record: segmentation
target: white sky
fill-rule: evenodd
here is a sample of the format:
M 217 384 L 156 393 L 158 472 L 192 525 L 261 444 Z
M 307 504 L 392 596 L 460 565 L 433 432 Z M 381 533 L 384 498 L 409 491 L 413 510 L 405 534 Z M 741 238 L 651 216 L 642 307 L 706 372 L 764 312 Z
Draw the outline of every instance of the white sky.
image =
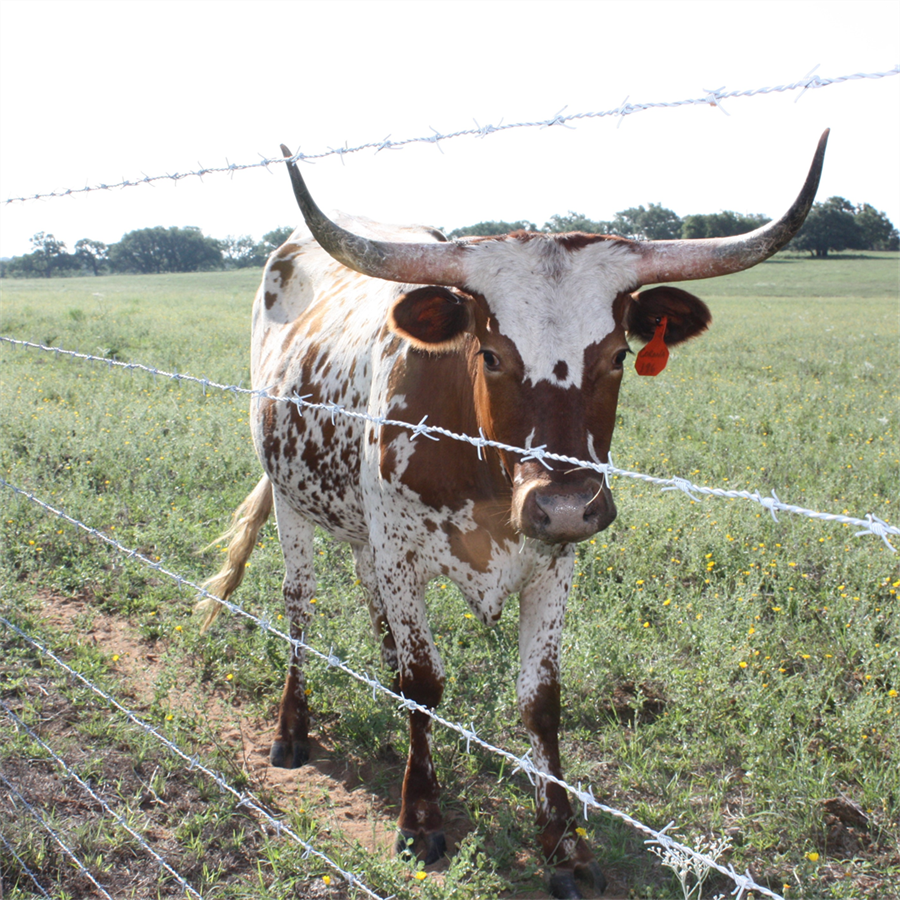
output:
M 701 97 L 706 89 L 749 89 L 796 82 L 817 65 L 820 77 L 891 70 L 900 60 L 900 4 L 894 0 L 743 0 L 575 2 L 534 0 L 247 2 L 0 0 L 0 200 L 25 195 L 274 156 L 281 141 L 309 152 L 385 138 L 398 139 L 483 125 L 548 119 L 565 107 L 567 113 L 605 110 L 631 103 Z M 833 128 L 819 199 L 835 194 L 871 203 L 900 225 L 900 75 L 807 91 L 726 100 L 729 116 L 710 106 L 640 112 L 627 117 L 581 121 L 576 128 L 521 129 L 481 139 L 466 137 L 431 145 L 319 161 L 303 170 L 318 204 L 392 223 L 418 222 L 451 228 L 488 219 L 543 221 L 568 209 L 603 219 L 628 206 L 659 202 L 682 215 L 726 209 L 775 215 L 785 211 L 800 188 L 821 131 Z M 28 253 L 31 234 L 50 231 L 71 247 L 83 236 L 113 243 L 129 230 L 156 225 L 195 225 L 213 237 L 262 233 L 300 220 L 281 166 L 259 170 L 0 206 L 0 256 Z

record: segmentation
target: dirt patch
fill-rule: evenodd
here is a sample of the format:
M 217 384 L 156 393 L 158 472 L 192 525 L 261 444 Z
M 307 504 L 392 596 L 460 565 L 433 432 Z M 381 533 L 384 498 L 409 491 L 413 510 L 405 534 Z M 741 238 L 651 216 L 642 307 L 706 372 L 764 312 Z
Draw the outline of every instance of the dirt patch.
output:
M 226 820 L 216 821 L 196 814 L 207 807 L 197 772 L 168 767 L 156 752 L 137 759 L 130 747 L 117 747 L 106 741 L 96 747 L 80 732 L 77 711 L 52 679 L 36 676 L 19 682 L 14 692 L 2 691 L 2 701 L 38 735 L 94 793 L 87 792 L 58 762 L 35 750 L 30 738 L 7 742 L 0 760 L 0 812 L 5 840 L 18 849 L 19 861 L 3 853 L 0 886 L 17 886 L 26 891 L 35 890 L 30 871 L 42 886 L 83 898 L 103 896 L 98 883 L 113 897 L 152 896 L 184 896 L 175 877 L 160 874 L 160 864 L 131 838 L 116 816 L 136 830 L 155 854 L 168 862 L 189 884 L 198 882 L 210 862 L 220 871 L 223 882 L 240 881 L 252 873 L 264 835 L 246 811 L 235 807 Z M 186 848 L 185 838 L 191 833 L 201 840 Z M 215 849 L 208 853 L 200 849 L 204 844 Z M 4 726 L 12 724 L 4 714 Z M 14 725 L 7 734 L 17 734 Z M 76 867 L 73 856 L 83 864 Z
M 27 720 L 30 710 L 40 710 L 31 727 L 77 773 L 90 772 L 89 784 L 114 811 L 126 807 L 144 821 L 136 829 L 152 849 L 194 886 L 203 882 L 205 872 L 216 872 L 217 886 L 255 878 L 262 843 L 277 830 L 252 810 L 236 807 L 227 817 L 208 820 L 210 780 L 176 761 L 159 744 L 137 763 L 133 748 L 111 746 L 107 738 L 93 740 L 83 734 L 84 722 L 53 674 L 18 679 L 14 690 L 0 692 L 7 706 Z M 186 711 L 204 723 L 203 735 L 214 735 L 214 743 L 197 748 L 226 759 L 225 781 L 243 783 L 279 819 L 287 813 L 310 823 L 314 835 L 362 846 L 369 852 L 387 857 L 392 854 L 405 760 L 392 751 L 368 761 L 343 757 L 327 739 L 312 737 L 310 763 L 294 771 L 270 766 L 269 751 L 275 724 L 247 715 L 227 697 L 187 679 L 168 688 L 163 701 L 169 708 Z M 114 897 L 184 896 L 175 878 L 159 881 L 159 864 L 130 838 L 114 839 L 116 825 L 107 812 L 52 760 L 34 757 L 33 745 L 22 739 L 29 752 L 0 754 L 0 773 L 16 788 L 13 792 L 0 782 L 0 818 L 16 826 L 3 834 L 18 849 L 26 868 L 8 864 L 13 858 L 0 853 L 0 899 L 5 885 L 34 890 L 25 868 L 39 874 L 41 882 L 82 898 L 104 896 L 26 810 L 31 806 L 50 819 L 101 885 Z M 167 671 L 164 643 L 146 639 L 128 620 L 101 612 L 88 597 L 65 597 L 41 592 L 39 617 L 51 627 L 73 634 L 99 651 L 121 683 L 114 694 L 144 720 L 152 704 L 161 702 L 158 685 Z M 347 894 L 335 876 L 329 886 L 322 875 L 296 883 L 291 896 L 341 898 Z M 450 816 L 444 821 L 451 854 L 472 827 L 467 818 Z M 429 876 L 438 881 L 450 862 L 445 859 L 429 867 Z M 0 709 L 4 729 L 15 735 L 15 727 Z M 380 794 L 368 788 L 371 784 L 389 785 Z M 110 852 L 109 841 L 122 847 Z M 202 848 L 194 854 L 184 846 Z
M 660 686 L 649 683 L 637 685 L 629 680 L 615 686 L 612 696 L 598 703 L 598 710 L 621 724 L 632 726 L 636 723 L 645 724 L 651 723 L 665 711 L 667 703 Z
M 188 685 L 174 685 L 168 690 L 166 699 L 171 708 L 194 708 L 217 736 L 217 749 L 227 748 L 255 791 L 265 794 L 279 808 L 299 807 L 326 819 L 328 831 L 339 828 L 350 841 L 357 842 L 371 851 L 390 852 L 396 832 L 391 823 L 399 811 L 400 789 L 405 761 L 397 757 L 380 765 L 391 770 L 389 782 L 393 785 L 387 798 L 368 791 L 364 786 L 385 772 L 375 773 L 375 765 L 341 757 L 329 743 L 312 739 L 310 762 L 300 770 L 277 769 L 269 764 L 269 750 L 274 739 L 274 724 L 241 715 L 240 708 L 228 703 L 214 690 L 200 695 Z M 61 597 L 47 593 L 42 595 L 42 619 L 69 632 L 80 628 L 86 637 L 109 660 L 112 670 L 122 678 L 124 692 L 145 708 L 154 698 L 155 687 L 164 668 L 163 649 L 156 641 L 148 641 L 125 619 L 100 613 L 86 598 Z M 451 840 L 463 838 L 465 829 L 447 836 Z

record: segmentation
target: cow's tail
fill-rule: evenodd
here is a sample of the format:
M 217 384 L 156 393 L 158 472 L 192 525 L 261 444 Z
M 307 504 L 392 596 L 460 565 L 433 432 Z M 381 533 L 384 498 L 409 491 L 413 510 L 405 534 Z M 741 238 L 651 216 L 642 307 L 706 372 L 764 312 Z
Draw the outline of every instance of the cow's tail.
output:
M 210 547 L 227 540 L 227 557 L 220 571 L 201 585 L 203 589 L 221 600 L 228 600 L 242 580 L 250 556 L 256 545 L 258 534 L 271 513 L 273 506 L 272 486 L 267 476 L 263 476 L 259 483 L 234 512 L 231 525 L 227 531 L 213 542 Z M 201 631 L 208 629 L 221 612 L 222 603 L 208 597 L 197 603 L 196 610 L 205 613 Z

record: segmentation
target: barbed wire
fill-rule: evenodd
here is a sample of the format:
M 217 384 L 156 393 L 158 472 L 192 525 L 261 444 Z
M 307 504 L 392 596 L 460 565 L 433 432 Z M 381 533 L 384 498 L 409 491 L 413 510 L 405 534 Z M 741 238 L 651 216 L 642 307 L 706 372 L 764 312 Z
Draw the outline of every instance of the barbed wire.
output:
M 604 476 L 607 483 L 612 476 L 642 481 L 660 487 L 663 492 L 680 491 L 696 502 L 701 502 L 697 494 L 753 502 L 768 510 L 774 520 L 778 521 L 776 513 L 782 512 L 821 521 L 840 523 L 860 528 L 855 537 L 871 534 L 880 537 L 891 552 L 896 552 L 887 535 L 900 536 L 899 528 L 870 513 L 861 518 L 842 514 L 821 512 L 781 501 L 773 489 L 770 496 L 763 496 L 759 491 L 735 490 L 698 485 L 681 476 L 661 477 L 619 468 L 613 463 L 611 453 L 608 463 L 582 460 L 547 450 L 546 445 L 519 447 L 488 439 L 481 430 L 478 437 L 454 432 L 442 427 L 426 424 L 427 415 L 417 424 L 376 416 L 335 403 L 309 401 L 306 396 L 283 396 L 270 393 L 274 386 L 254 390 L 237 385 L 222 384 L 207 378 L 167 371 L 137 363 L 120 361 L 0 335 L 0 342 L 16 347 L 39 350 L 74 359 L 105 364 L 111 369 L 116 368 L 198 385 L 205 390 L 213 389 L 236 394 L 294 404 L 300 413 L 305 409 L 324 411 L 330 414 L 333 422 L 336 414 L 371 422 L 379 428 L 386 426 L 400 427 L 412 432 L 412 440 L 419 436 L 443 436 L 475 446 L 481 459 L 483 449 L 490 447 L 519 455 L 523 461 L 536 460 L 549 469 L 548 461 L 564 462 L 576 467 L 591 469 Z
M 430 126 L 430 135 L 393 140 L 390 134 L 380 140 L 369 141 L 352 147 L 346 145 L 311 153 L 296 152 L 291 160 L 309 162 L 333 156 L 343 157 L 364 151 L 398 150 L 414 144 L 432 144 L 440 149 L 440 142 L 465 137 L 483 137 L 516 129 L 561 126 L 572 128 L 573 122 L 610 117 L 619 118 L 619 125 L 626 116 L 653 109 L 676 108 L 687 106 L 712 106 L 729 115 L 721 104 L 724 100 L 800 91 L 795 102 L 810 90 L 851 81 L 881 79 L 900 74 L 900 63 L 888 71 L 851 74 L 827 78 L 815 74 L 818 64 L 799 80 L 788 84 L 736 90 L 725 90 L 724 86 L 713 90 L 703 88 L 702 96 L 673 101 L 629 102 L 630 95 L 617 107 L 601 111 L 566 113 L 566 106 L 550 118 L 540 120 L 482 125 L 473 119 L 475 126 L 446 133 L 442 133 Z M 175 182 L 191 177 L 202 177 L 209 174 L 231 173 L 281 164 L 287 161 L 282 157 L 262 157 L 259 161 L 248 163 L 228 163 L 223 166 L 200 167 L 195 170 L 120 180 L 116 182 L 7 198 L 5 204 L 63 197 L 103 190 L 120 189 L 169 180 Z
M 466 740 L 467 754 L 473 743 L 490 753 L 514 764 L 514 772 L 522 771 L 533 785 L 535 777 L 554 784 L 567 791 L 582 805 L 585 819 L 589 807 L 616 818 L 650 837 L 646 842 L 681 852 L 728 877 L 737 885 L 736 896 L 740 900 L 745 891 L 755 891 L 776 900 L 783 900 L 781 896 L 755 883 L 748 872 L 742 876 L 731 866 L 724 866 L 711 857 L 677 841 L 666 833 L 674 825 L 673 821 L 657 831 L 622 811 L 597 801 L 589 784 L 585 789 L 580 782 L 577 787 L 538 768 L 530 759 L 530 750 L 521 756 L 490 743 L 479 736 L 473 724 L 467 728 L 384 686 L 378 679 L 352 669 L 331 650 L 326 653 L 311 645 L 303 638 L 297 639 L 274 627 L 267 617 L 258 617 L 233 602 L 220 599 L 195 583 L 163 567 L 161 560 L 152 560 L 133 549 L 127 548 L 116 540 L 43 501 L 31 493 L 0 479 L 0 485 L 28 499 L 44 509 L 102 541 L 124 555 L 176 581 L 179 587 L 189 588 L 200 596 L 222 604 L 226 609 L 251 621 L 263 631 L 323 661 L 371 689 L 375 698 L 380 693 L 397 702 L 398 708 L 421 713 Z M 1 615 L 0 623 L 11 624 Z
M 392 900 L 383 897 L 372 890 L 355 874 L 345 870 L 336 862 L 302 838 L 291 828 L 268 811 L 250 792 L 240 791 L 232 786 L 220 775 L 202 763 L 198 756 L 190 756 L 153 726 L 146 722 L 85 676 L 70 666 L 39 641 L 1 614 L 0 623 L 14 632 L 105 701 L 124 715 L 128 720 L 161 743 L 171 752 L 187 763 L 190 770 L 197 770 L 212 780 L 222 791 L 231 795 L 238 801 L 236 806 L 247 808 L 266 820 L 278 836 L 286 835 L 304 849 L 303 859 L 313 856 L 322 861 L 339 874 L 350 887 L 358 889 L 374 900 Z M 164 574 L 172 574 L 158 567 L 135 551 L 126 551 L 127 555 L 152 566 Z M 82 524 L 83 528 L 102 537 L 100 533 Z M 184 579 L 178 579 L 180 583 L 195 587 Z M 114 545 L 118 543 L 107 538 L 107 542 Z M 63 515 L 66 520 L 73 521 L 70 517 Z
M 24 872 L 29 876 L 37 889 L 47 900 L 53 900 L 38 880 L 36 875 L 34 874 L 7 839 L 4 836 L 0 831 L 0 842 L 2 842 L 8 851 L 15 859 Z
M 72 860 L 79 872 L 87 878 L 97 889 L 106 900 L 114 900 L 104 888 L 94 877 L 75 853 L 66 843 L 39 811 L 35 809 L 23 794 L 0 771 L 0 779 L 15 796 L 26 810 L 46 831 L 68 857 Z
M 28 734 L 63 770 L 71 778 L 102 807 L 105 812 L 117 822 L 119 826 L 132 836 L 160 867 L 166 870 L 179 884 L 185 893 L 202 900 L 202 895 L 197 891 L 148 844 L 143 837 L 137 832 L 96 793 L 85 781 L 9 707 L 1 698 L 0 705 L 19 730 Z

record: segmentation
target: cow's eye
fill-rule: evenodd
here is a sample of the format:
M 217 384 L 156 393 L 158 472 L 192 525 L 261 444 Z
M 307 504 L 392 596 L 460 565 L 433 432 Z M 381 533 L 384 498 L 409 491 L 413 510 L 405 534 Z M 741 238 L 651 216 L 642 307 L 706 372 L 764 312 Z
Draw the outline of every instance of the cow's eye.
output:
M 493 372 L 498 371 L 500 367 L 500 359 L 496 354 L 489 350 L 480 350 L 483 360 L 485 369 Z
M 624 364 L 625 359 L 630 350 L 624 349 L 619 352 L 615 358 L 613 369 L 622 369 Z

